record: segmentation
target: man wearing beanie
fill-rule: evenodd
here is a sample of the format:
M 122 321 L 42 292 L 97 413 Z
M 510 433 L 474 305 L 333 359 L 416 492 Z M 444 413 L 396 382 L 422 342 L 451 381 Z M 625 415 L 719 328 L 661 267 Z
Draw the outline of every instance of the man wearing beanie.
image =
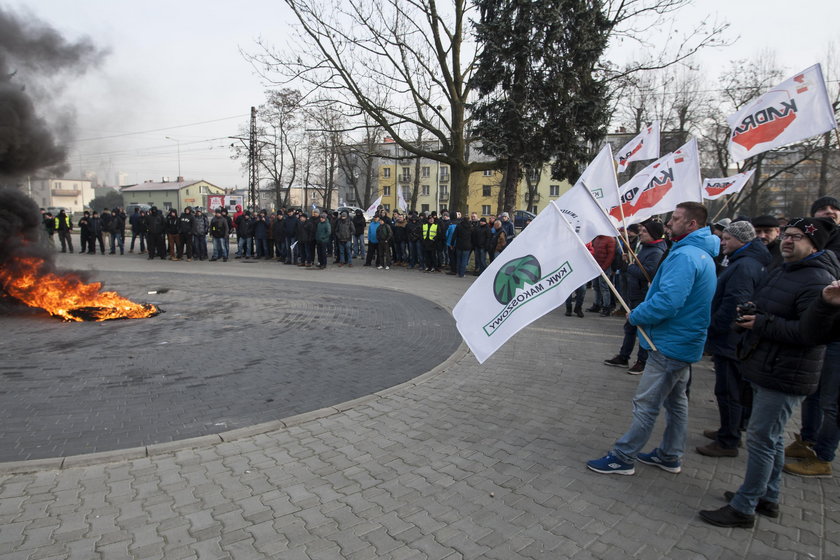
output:
M 756 238 L 753 226 L 748 221 L 737 221 L 731 223 L 722 233 L 722 250 L 727 256 L 729 264 L 718 277 L 716 291 L 712 301 L 711 322 L 709 326 L 706 349 L 712 356 L 715 372 L 715 395 L 719 409 L 720 427 L 716 430 L 705 430 L 704 435 L 712 439 L 712 443 L 695 448 L 702 455 L 716 457 L 737 457 L 741 438 L 741 432 L 750 416 L 752 388 L 742 378 L 736 353 L 737 334 L 731 329 L 737 315 L 736 306 L 751 301 L 755 289 L 771 260 L 770 254 L 760 239 Z
M 780 251 L 780 241 L 779 237 L 780 231 L 779 222 L 776 217 L 769 215 L 764 215 L 753 218 L 751 222 L 755 230 L 756 235 L 770 252 L 772 260 L 768 270 L 772 270 L 781 264 L 783 260 Z
M 667 245 L 663 237 L 665 228 L 659 219 L 650 219 L 642 224 L 639 230 L 639 236 L 641 247 L 637 255 L 637 261 L 630 263 L 625 274 L 626 280 L 625 296 L 629 307 L 633 310 L 644 300 L 648 290 L 649 280 L 654 277 L 659 264 L 667 250 Z M 637 327 L 626 321 L 624 325 L 624 339 L 618 354 L 614 357 L 604 361 L 606 365 L 621 367 L 627 366 L 637 339 Z M 640 375 L 644 370 L 648 355 L 647 350 L 640 345 L 637 356 L 636 363 L 626 371 L 632 375 Z
M 786 473 L 814 478 L 832 475 L 831 463 L 834 459 L 840 438 L 840 430 L 837 425 L 838 397 L 840 390 L 840 342 L 830 342 L 827 347 L 817 391 L 805 398 L 801 408 L 801 430 L 793 443 L 786 448 L 785 453 L 788 458 L 801 460 L 786 463 L 784 469 Z M 840 218 L 840 201 L 832 197 L 823 197 L 812 203 L 811 212 L 813 217 L 831 220 L 836 224 Z M 832 251 L 840 259 L 840 230 L 836 227 L 826 243 L 826 249 Z
M 834 225 L 826 220 L 813 218 L 793 218 L 782 232 L 781 251 L 784 261 L 783 265 L 767 274 L 757 288 L 753 298 L 757 311 L 739 317 L 736 321 L 745 332 L 737 346 L 742 376 L 753 385 L 753 407 L 747 431 L 748 461 L 743 483 L 737 492 L 727 492 L 723 495 L 730 503 L 721 509 L 700 511 L 700 518 L 715 526 L 751 528 L 755 525 L 755 513 L 777 518 L 784 453 L 784 428 L 795 407 L 817 388 L 825 347 L 803 338 L 800 333 L 800 319 L 807 308 L 819 297 L 823 287 L 840 275 L 840 267 L 835 256 L 824 249 Z

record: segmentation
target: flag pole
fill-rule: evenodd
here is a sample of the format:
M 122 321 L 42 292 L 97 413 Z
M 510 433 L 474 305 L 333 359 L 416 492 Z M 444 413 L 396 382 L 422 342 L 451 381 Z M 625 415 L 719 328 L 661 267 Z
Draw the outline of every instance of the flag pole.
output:
M 733 197 L 733 195 L 728 195 L 726 201 L 719 211 L 715 214 L 715 216 L 711 219 L 711 223 L 714 223 L 722 212 L 727 208 Z M 735 194 L 739 194 L 737 193 L 732 193 Z
M 600 273 L 602 278 L 607 284 L 616 298 L 625 310 L 629 319 L 631 312 L 631 310 L 627 304 L 623 299 L 614 285 L 602 269 Z M 658 351 L 655 345 L 641 326 L 636 327 L 641 336 L 649 343 L 651 351 Z

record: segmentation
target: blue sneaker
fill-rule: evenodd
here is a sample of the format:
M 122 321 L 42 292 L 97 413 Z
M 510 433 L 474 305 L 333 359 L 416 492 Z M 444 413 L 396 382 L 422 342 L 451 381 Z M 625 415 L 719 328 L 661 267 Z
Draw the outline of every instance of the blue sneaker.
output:
M 587 467 L 591 470 L 603 474 L 609 474 L 632 475 L 636 472 L 633 463 L 625 463 L 610 453 L 599 459 L 592 460 L 587 462 Z
M 658 467 L 670 473 L 681 473 L 681 464 L 679 460 L 673 461 L 666 461 L 661 458 L 658 453 L 658 447 L 649 453 L 639 453 L 636 459 L 645 464 Z

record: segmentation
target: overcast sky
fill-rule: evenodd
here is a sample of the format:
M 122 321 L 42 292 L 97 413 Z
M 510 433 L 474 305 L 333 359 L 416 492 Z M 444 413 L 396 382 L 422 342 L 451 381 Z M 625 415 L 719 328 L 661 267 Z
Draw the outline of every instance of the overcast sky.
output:
M 286 44 L 292 19 L 282 1 L 252 0 L 234 3 L 217 0 L 148 0 L 142 3 L 119 0 L 30 0 L 25 3 L 13 1 L 3 4 L 18 13 L 31 13 L 72 39 L 87 35 L 110 53 L 101 66 L 54 88 L 61 102 L 74 108 L 77 119 L 76 139 L 71 147 L 71 175 L 78 175 L 79 169 L 96 170 L 109 186 L 115 184 L 118 172 L 123 172 L 127 183 L 178 176 L 179 147 L 181 175 L 193 179 L 203 178 L 222 187 L 247 186 L 247 179 L 237 162 L 231 161 L 228 136 L 238 135 L 247 124 L 249 107 L 263 102 L 265 86 L 239 51 L 255 51 L 258 36 L 277 44 Z M 763 49 L 774 49 L 779 64 L 790 74 L 820 61 L 830 40 L 839 38 L 840 3 L 835 0 L 802 0 L 796 4 L 749 0 L 698 0 L 695 5 L 678 13 L 677 25 L 717 18 L 732 23 L 728 38 L 739 40 L 731 47 L 704 52 L 701 63 L 711 78 L 732 59 L 749 58 Z

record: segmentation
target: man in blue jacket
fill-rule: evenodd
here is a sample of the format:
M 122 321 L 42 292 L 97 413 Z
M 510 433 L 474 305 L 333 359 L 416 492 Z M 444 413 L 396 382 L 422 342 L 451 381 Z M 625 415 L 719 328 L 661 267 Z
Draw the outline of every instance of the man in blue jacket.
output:
M 616 441 L 611 451 L 604 457 L 587 462 L 587 467 L 597 473 L 631 475 L 635 473 L 635 460 L 675 473 L 680 472 L 687 431 L 688 401 L 686 391 L 690 375 L 690 366 L 702 357 L 710 316 L 711 302 L 716 286 L 714 257 L 718 254 L 720 242 L 706 226 L 707 210 L 701 203 L 685 202 L 678 205 L 667 225 L 674 245 L 659 267 L 644 301 L 632 311 L 628 318 L 629 324 L 644 328 L 656 348 L 643 340 L 642 344 L 650 353 L 633 401 L 633 420 L 628 431 Z M 660 446 L 649 453 L 641 453 L 651 434 L 662 406 L 666 411 L 666 426 Z

